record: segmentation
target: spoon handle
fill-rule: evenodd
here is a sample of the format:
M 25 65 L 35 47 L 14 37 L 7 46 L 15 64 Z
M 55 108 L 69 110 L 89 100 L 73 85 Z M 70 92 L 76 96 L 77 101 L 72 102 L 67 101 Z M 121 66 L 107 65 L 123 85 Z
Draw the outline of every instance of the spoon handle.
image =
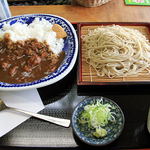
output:
M 147 127 L 150 134 L 150 106 L 149 109 L 147 121 Z
M 8 107 L 8 108 L 16 111 L 21 112 L 25 114 L 27 114 L 36 118 L 44 120 L 58 125 L 65 127 L 69 127 L 70 125 L 70 120 L 69 119 L 65 119 L 53 117 L 40 114 L 38 114 L 27 111 L 16 108 Z

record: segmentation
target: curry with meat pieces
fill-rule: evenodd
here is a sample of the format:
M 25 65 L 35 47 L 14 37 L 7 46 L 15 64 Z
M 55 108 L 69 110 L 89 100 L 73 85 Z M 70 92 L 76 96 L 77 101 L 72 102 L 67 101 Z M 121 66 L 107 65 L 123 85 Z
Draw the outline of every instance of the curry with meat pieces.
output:
M 65 56 L 65 54 L 63 51 L 58 55 L 54 54 L 50 49 L 46 42 L 39 42 L 35 39 L 29 39 L 24 41 L 12 42 L 10 38 L 9 34 L 6 33 L 4 37 L 0 42 L 0 80 L 1 82 L 12 83 L 22 83 L 31 82 L 42 78 L 53 72 L 59 67 Z

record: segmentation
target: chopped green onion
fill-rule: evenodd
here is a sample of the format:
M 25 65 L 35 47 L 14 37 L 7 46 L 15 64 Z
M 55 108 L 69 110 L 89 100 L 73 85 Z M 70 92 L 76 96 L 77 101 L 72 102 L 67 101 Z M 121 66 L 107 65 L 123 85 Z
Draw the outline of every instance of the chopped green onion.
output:
M 83 124 L 87 124 L 89 128 L 94 129 L 96 130 L 92 133 L 95 137 L 99 138 L 102 137 L 103 137 L 107 135 L 107 131 L 103 128 L 108 124 L 109 120 L 110 122 L 115 121 L 115 117 L 112 115 L 116 113 L 111 112 L 111 109 L 113 109 L 111 105 L 107 103 L 105 104 L 104 105 L 102 100 L 98 100 L 97 99 L 96 104 L 85 105 L 84 110 L 81 114 L 79 119 L 79 123 Z

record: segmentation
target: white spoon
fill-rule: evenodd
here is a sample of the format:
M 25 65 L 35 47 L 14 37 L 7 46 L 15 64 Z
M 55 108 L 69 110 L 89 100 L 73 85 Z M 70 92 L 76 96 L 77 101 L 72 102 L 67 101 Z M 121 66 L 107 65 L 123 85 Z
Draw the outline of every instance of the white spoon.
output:
M 147 127 L 150 134 L 150 106 L 149 109 L 147 121 Z
M 40 114 L 38 114 L 27 111 L 16 108 L 11 107 L 7 106 L 0 98 L 0 111 L 4 110 L 5 109 L 10 109 L 16 111 L 21 112 L 25 114 L 27 114 L 36 118 L 44 120 L 64 127 L 69 127 L 70 125 L 70 120 L 66 119 L 58 118 L 53 117 Z

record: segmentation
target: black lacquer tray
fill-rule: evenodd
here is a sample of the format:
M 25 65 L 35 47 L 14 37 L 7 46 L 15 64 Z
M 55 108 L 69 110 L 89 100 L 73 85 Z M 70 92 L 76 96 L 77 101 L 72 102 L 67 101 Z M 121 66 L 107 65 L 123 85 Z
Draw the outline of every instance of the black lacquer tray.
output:
M 52 85 L 37 89 L 46 108 L 39 113 L 53 116 L 64 118 L 71 118 L 72 113 L 76 105 L 86 97 L 89 96 L 103 96 L 111 99 L 119 105 L 123 111 L 125 116 L 125 126 L 123 131 L 120 137 L 114 142 L 110 146 L 101 147 L 101 149 L 124 149 L 131 148 L 150 148 L 150 135 L 147 129 L 147 117 L 150 104 L 150 84 L 142 85 L 134 85 L 112 86 L 94 86 L 90 85 L 82 86 L 77 86 L 77 80 L 78 60 L 73 69 L 65 78 L 58 82 Z M 74 134 L 71 127 L 69 128 L 65 128 L 43 121 L 33 118 L 31 118 L 26 121 L 0 139 L 0 149 L 16 149 L 33 149 L 33 146 L 36 150 L 39 149 L 46 149 L 44 148 L 53 149 L 60 149 L 64 150 L 69 149 L 77 150 L 84 149 L 100 149 L 99 147 L 91 147 L 82 143 Z
M 38 89 L 40 95 L 46 108 L 42 111 L 40 113 L 48 115 L 56 116 L 64 118 L 71 118 L 72 111 L 77 104 L 87 96 L 94 95 L 104 96 L 110 98 L 116 102 L 122 109 L 124 113 L 125 117 L 125 127 L 121 135 L 115 142 L 110 145 L 102 148 L 104 149 L 131 148 L 150 148 L 150 136 L 147 129 L 146 125 L 148 110 L 150 103 L 150 86 L 144 87 L 125 87 L 118 89 L 115 88 L 107 90 L 101 89 L 97 87 L 77 87 L 76 82 L 76 72 L 77 68 L 76 65 L 68 76 L 56 84 L 42 88 Z M 71 128 L 65 128 L 46 122 L 37 119 L 31 118 L 1 138 L 0 139 L 0 146 L 7 149 L 7 148 L 16 149 L 16 147 L 43 147 L 47 147 L 50 149 L 85 149 L 85 147 L 88 149 L 99 149 L 94 147 L 90 147 L 82 143 L 73 133 Z

